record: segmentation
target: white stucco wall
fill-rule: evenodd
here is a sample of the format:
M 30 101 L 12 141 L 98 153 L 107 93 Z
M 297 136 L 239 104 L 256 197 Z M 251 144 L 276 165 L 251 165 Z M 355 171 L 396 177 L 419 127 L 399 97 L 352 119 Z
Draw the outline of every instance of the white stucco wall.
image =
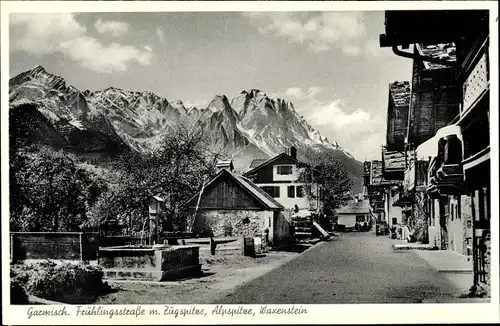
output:
M 429 236 L 429 244 L 437 246 L 439 249 L 441 246 L 441 239 L 439 221 L 439 202 L 437 199 L 433 199 L 432 205 L 434 206 L 434 213 L 435 211 L 434 219 L 433 219 L 431 215 L 431 219 L 429 222 L 429 230 L 428 228 Z M 432 221 L 434 220 L 434 224 L 432 224 L 433 222 Z
M 297 198 L 298 197 L 292 198 L 288 198 L 288 186 L 303 186 L 303 183 L 268 183 L 264 184 L 258 184 L 260 188 L 267 186 L 280 187 L 280 197 L 275 199 L 287 209 L 293 209 L 295 204 L 301 209 L 309 209 L 310 203 L 304 188 L 303 197 Z M 295 196 L 297 192 L 295 189 Z
M 393 226 L 392 219 L 395 218 L 397 219 L 397 224 L 403 223 L 402 222 L 403 216 L 402 212 L 402 208 L 397 206 L 393 206 L 394 201 L 394 197 L 392 197 L 389 192 L 389 194 L 385 193 L 385 219 L 387 222 L 390 229 Z
M 338 217 L 338 219 L 337 223 L 341 225 L 343 225 L 347 228 L 354 228 L 356 221 L 356 216 L 359 215 L 363 215 L 365 216 L 365 220 L 367 223 L 368 224 L 369 223 L 369 219 L 368 215 L 364 214 L 344 214 L 340 213 Z M 363 223 L 364 222 L 361 222 L 361 226 Z

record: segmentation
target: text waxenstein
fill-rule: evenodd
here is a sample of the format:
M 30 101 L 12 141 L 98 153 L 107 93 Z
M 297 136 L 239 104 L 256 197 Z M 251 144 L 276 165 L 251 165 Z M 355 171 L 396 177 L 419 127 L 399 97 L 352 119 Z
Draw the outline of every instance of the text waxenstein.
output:
M 287 308 L 270 308 L 266 305 L 260 307 L 260 314 L 307 314 L 308 312 L 306 308 L 300 307 L 298 308 L 294 306 Z

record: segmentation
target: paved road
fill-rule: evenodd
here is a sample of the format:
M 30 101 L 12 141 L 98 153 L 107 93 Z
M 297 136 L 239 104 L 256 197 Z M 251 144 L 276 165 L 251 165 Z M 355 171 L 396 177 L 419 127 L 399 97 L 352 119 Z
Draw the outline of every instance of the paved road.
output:
M 267 274 L 237 288 L 234 293 L 216 302 L 231 304 L 243 303 L 278 304 L 296 304 L 363 303 L 416 303 L 423 299 L 440 297 L 443 301 L 457 294 L 457 289 L 442 275 L 437 272 L 413 252 L 393 253 L 390 246 L 394 241 L 385 236 L 376 236 L 372 233 L 344 233 L 330 241 L 313 247 L 294 260 Z

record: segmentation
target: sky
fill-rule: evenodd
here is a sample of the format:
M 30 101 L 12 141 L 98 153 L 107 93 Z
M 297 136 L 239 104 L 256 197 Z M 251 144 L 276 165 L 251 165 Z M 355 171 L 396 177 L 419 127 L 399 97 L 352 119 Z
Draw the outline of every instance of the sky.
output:
M 171 101 L 180 99 L 187 105 L 202 107 L 208 104 L 215 95 L 226 95 L 230 100 L 243 90 L 259 89 L 271 96 L 277 96 L 293 103 L 295 108 L 315 129 L 332 141 L 336 141 L 358 160 L 380 159 L 380 150 L 385 141 L 388 86 L 390 82 L 411 79 L 411 60 L 395 56 L 391 50 L 378 47 L 378 36 L 384 32 L 384 12 L 325 11 L 321 12 L 171 12 L 143 13 L 19 13 L 10 15 L 10 77 L 41 64 L 49 72 L 62 77 L 70 84 L 81 90 L 89 89 L 96 90 L 111 86 L 134 91 L 150 91 Z

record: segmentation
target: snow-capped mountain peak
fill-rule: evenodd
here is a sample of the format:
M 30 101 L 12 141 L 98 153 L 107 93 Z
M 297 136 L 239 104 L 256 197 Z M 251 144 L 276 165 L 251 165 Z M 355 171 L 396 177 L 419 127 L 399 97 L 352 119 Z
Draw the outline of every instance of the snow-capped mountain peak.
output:
M 231 100 L 224 94 L 216 95 L 206 108 L 185 107 L 181 100 L 170 101 L 149 91 L 139 92 L 110 87 L 103 90 L 88 90 L 81 92 L 72 86 L 67 85 L 63 78 L 50 74 L 41 65 L 10 79 L 10 103 L 22 100 L 36 101 L 37 109 L 52 122 L 61 124 L 65 120 L 71 130 L 97 134 L 102 131 L 115 141 L 124 143 L 132 149 L 141 152 L 153 150 L 159 146 L 161 139 L 179 125 L 184 124 L 194 125 L 203 130 L 206 138 L 211 140 L 213 146 L 223 149 L 243 170 L 247 168 L 250 161 L 256 158 L 267 158 L 281 153 L 293 145 L 300 151 L 306 148 L 315 148 L 319 150 L 335 150 L 351 158 L 335 141 L 331 142 L 311 126 L 303 117 L 299 116 L 292 103 L 282 98 L 270 98 L 261 89 L 244 90 Z

